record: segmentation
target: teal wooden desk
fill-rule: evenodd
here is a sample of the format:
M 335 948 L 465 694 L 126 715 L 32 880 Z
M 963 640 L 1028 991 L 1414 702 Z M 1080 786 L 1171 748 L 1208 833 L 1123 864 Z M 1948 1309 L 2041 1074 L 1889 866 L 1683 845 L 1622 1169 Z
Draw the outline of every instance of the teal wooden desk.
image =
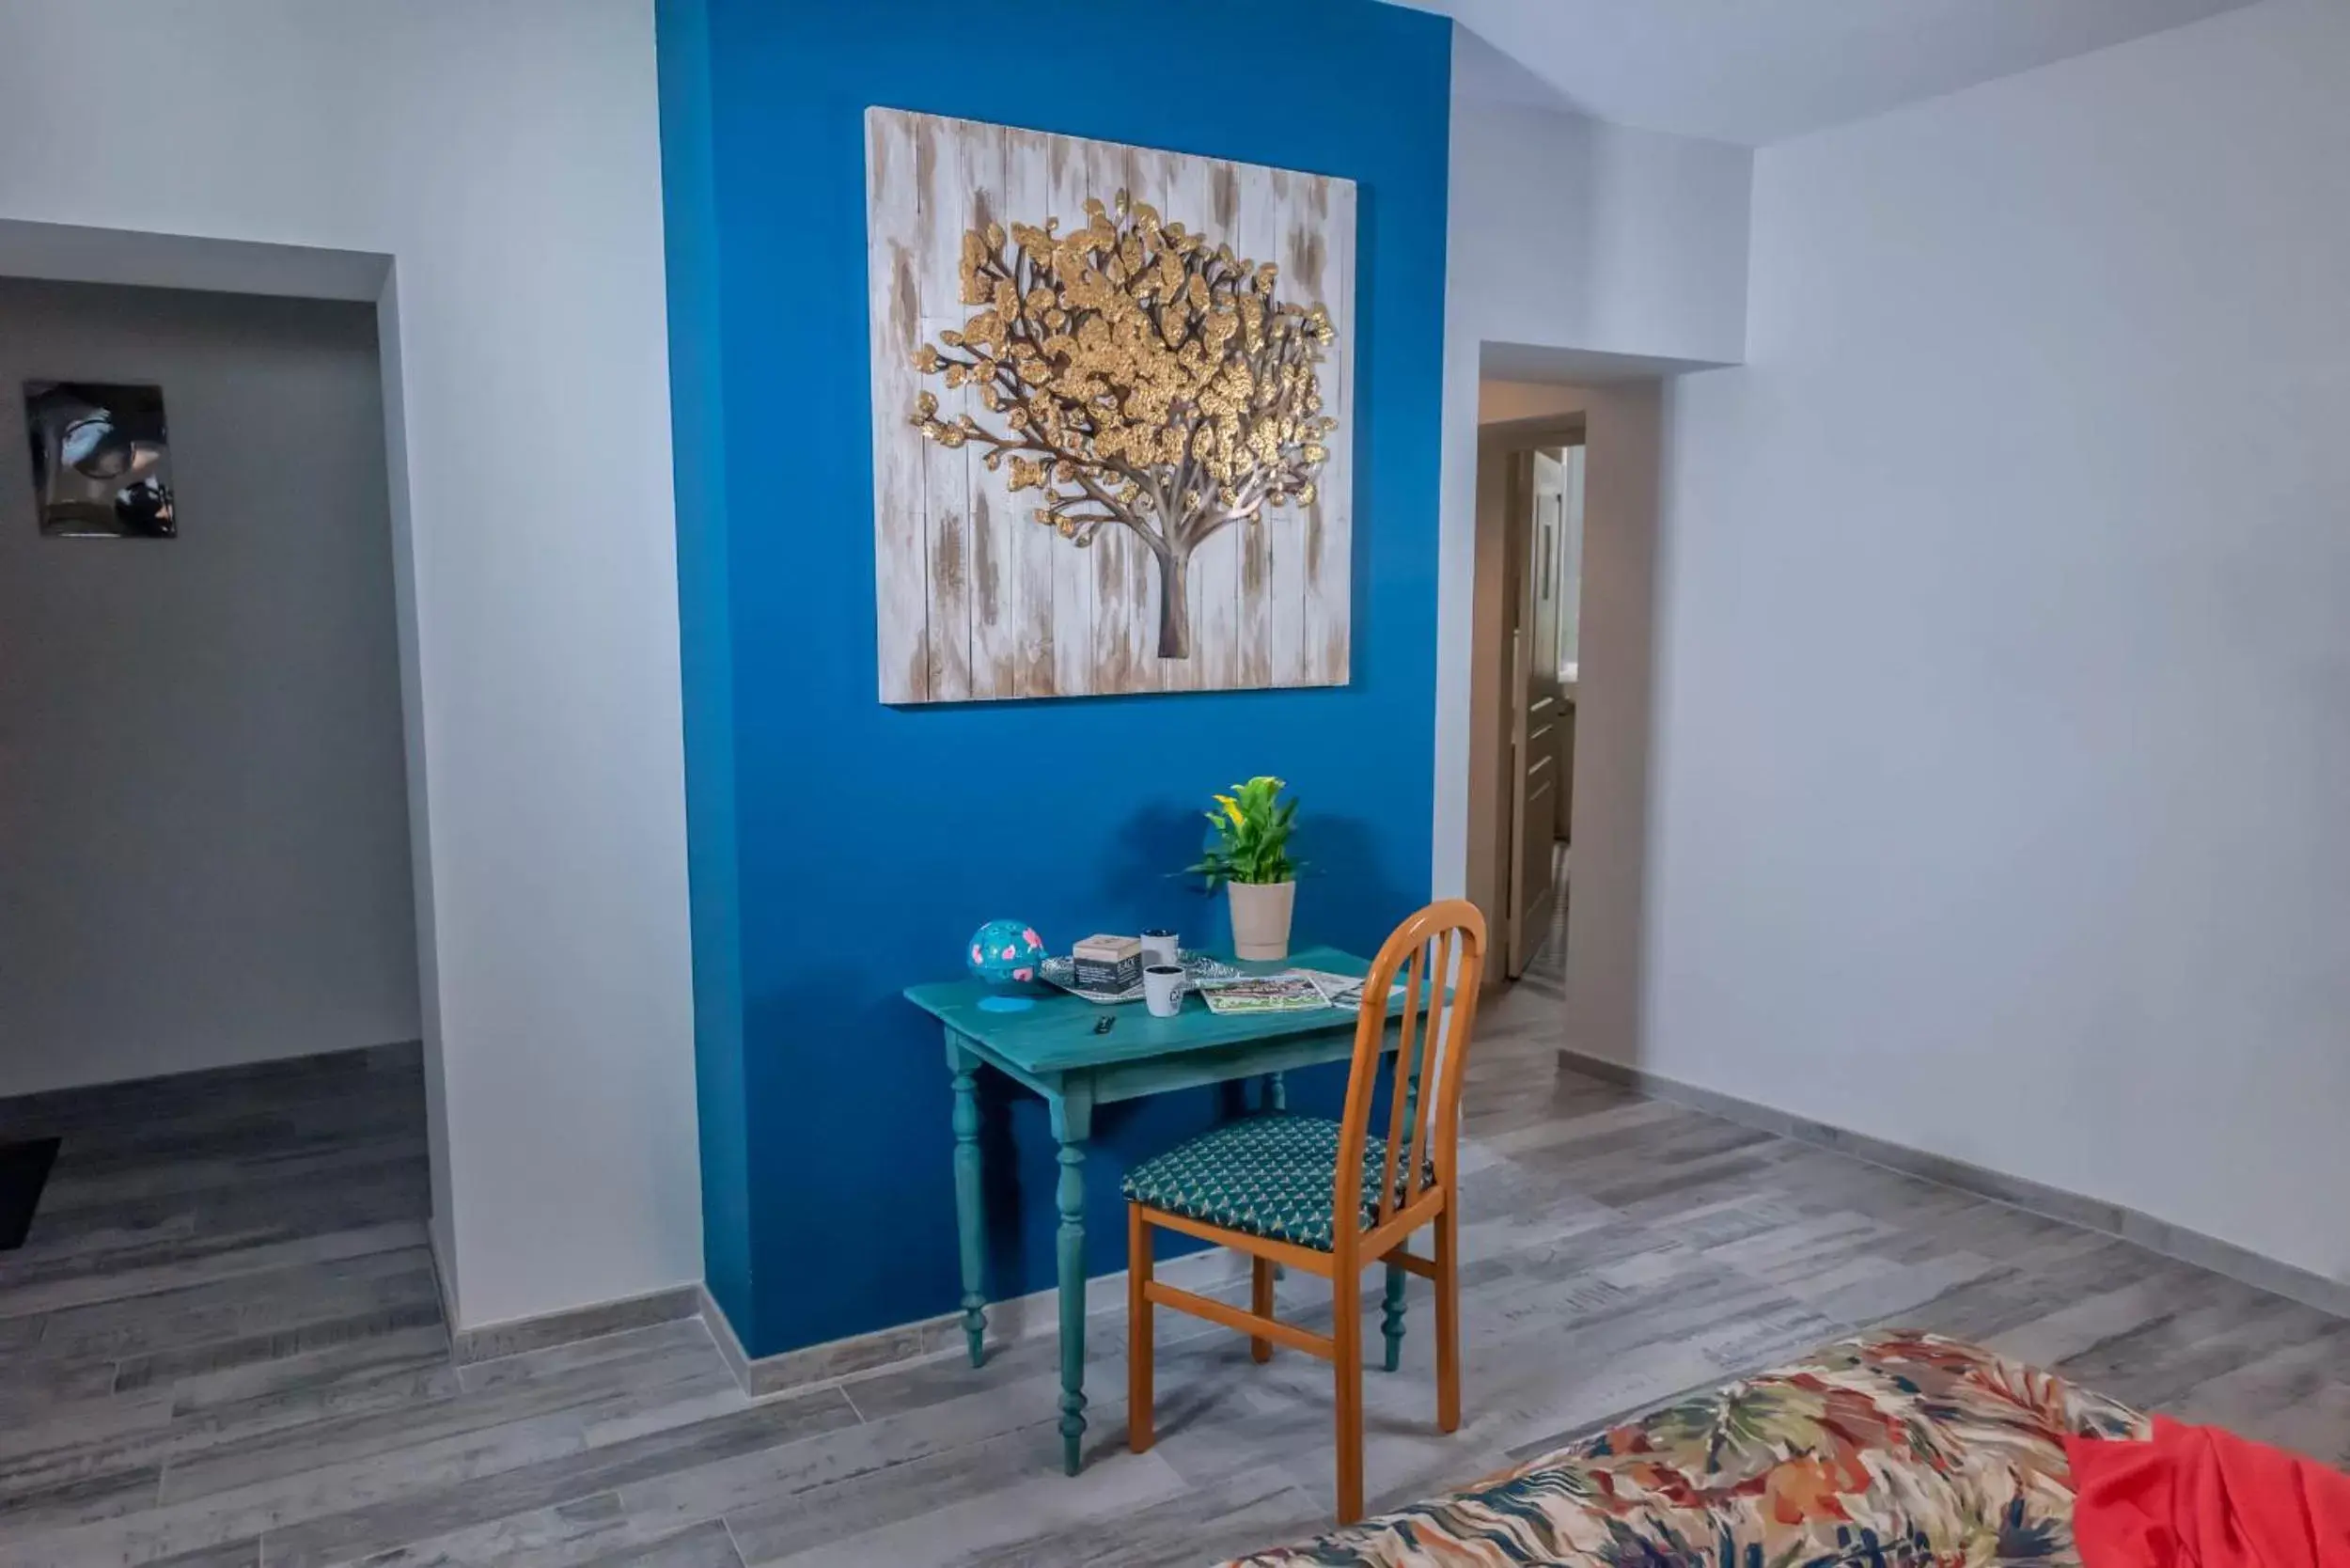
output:
M 953 1092 L 954 1167 L 964 1326 L 972 1365 L 983 1364 L 986 1292 L 981 1206 L 982 1176 L 975 1072 L 985 1064 L 1045 1099 L 1058 1152 L 1057 1264 L 1061 1366 L 1060 1422 L 1066 1471 L 1076 1474 L 1084 1430 L 1085 1293 L 1083 1167 L 1095 1106 L 1156 1093 L 1271 1074 L 1272 1104 L 1280 1108 L 1280 1073 L 1349 1058 L 1353 1052 L 1356 1015 L 1340 1010 L 1247 1016 L 1215 1016 L 1197 995 L 1187 995 L 1177 1017 L 1155 1018 L 1139 1003 L 1103 1008 L 1065 994 L 1039 995 L 1034 1009 L 1009 1014 L 979 1010 L 986 987 L 967 980 L 911 987 L 905 997 L 942 1022 Z M 1331 949 L 1308 949 L 1281 963 L 1241 965 L 1257 973 L 1301 966 L 1355 975 L 1368 972 L 1368 961 Z M 1384 1321 L 1387 1368 L 1395 1370 L 1403 1328 L 1402 1273 L 1389 1268 Z M 1118 1020 L 1109 1033 L 1094 1034 L 1095 1021 L 1106 1012 Z

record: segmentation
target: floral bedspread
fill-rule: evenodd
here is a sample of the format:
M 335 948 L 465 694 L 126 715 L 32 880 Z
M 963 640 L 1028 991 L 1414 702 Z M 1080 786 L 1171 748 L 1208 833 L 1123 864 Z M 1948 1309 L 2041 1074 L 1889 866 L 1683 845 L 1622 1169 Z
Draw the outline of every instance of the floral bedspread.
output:
M 2041 1371 L 1941 1336 L 1894 1331 L 1831 1344 L 1800 1364 L 1694 1396 L 1455 1493 L 1298 1545 L 1242 1559 L 1230 1568 L 1467 1568 L 1524 1564 L 1653 1565 L 1689 1563 L 1732 1568 L 1794 1568 L 1797 1565 L 2077 1563 L 2071 1534 L 2073 1494 L 2062 1435 L 2146 1435 L 2142 1414 Z

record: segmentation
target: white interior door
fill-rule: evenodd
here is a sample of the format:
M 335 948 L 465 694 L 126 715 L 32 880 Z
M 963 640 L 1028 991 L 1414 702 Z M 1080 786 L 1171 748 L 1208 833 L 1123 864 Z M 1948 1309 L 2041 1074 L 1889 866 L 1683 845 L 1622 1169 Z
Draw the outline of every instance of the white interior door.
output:
M 1506 971 L 1512 980 L 1522 975 L 1547 933 L 1554 899 L 1554 845 L 1564 808 L 1559 728 L 1566 714 L 1559 683 L 1560 597 L 1566 540 L 1568 473 L 1561 450 L 1536 450 L 1513 460 L 1507 601 L 1511 606 L 1510 728 L 1511 826 L 1506 931 Z

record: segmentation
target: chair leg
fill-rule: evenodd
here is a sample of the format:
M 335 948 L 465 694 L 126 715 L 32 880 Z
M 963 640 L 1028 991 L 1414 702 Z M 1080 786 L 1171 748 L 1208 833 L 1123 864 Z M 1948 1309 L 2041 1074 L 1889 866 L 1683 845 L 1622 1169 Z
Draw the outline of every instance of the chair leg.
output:
M 1152 1247 L 1150 1228 L 1140 1204 L 1129 1203 L 1129 1317 L 1127 1352 L 1130 1371 L 1129 1400 L 1129 1450 L 1137 1454 L 1148 1450 L 1153 1443 L 1154 1333 L 1153 1308 L 1146 1293 L 1152 1273 Z
M 1458 1430 L 1461 1420 L 1460 1325 L 1457 1215 L 1449 1200 L 1436 1218 L 1435 1229 L 1436 1372 L 1439 1431 L 1449 1434 Z
M 1360 1270 L 1351 1258 L 1339 1262 L 1334 1272 L 1334 1349 L 1336 1435 L 1337 1523 L 1343 1525 L 1355 1523 L 1363 1513 L 1362 1342 Z
M 1252 1257 L 1252 1291 L 1251 1310 L 1256 1316 L 1267 1318 L 1272 1316 L 1274 1309 L 1274 1266 L 1269 1259 L 1261 1257 Z M 1260 1363 L 1269 1362 L 1273 1350 L 1272 1341 L 1260 1337 L 1252 1337 L 1250 1342 L 1251 1354 L 1254 1360 Z

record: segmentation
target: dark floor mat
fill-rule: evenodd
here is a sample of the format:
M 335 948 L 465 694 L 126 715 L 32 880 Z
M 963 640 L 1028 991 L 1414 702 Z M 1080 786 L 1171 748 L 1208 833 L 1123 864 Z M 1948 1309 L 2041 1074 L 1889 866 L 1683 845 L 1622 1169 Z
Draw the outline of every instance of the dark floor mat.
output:
M 30 1141 L 0 1144 L 0 1251 L 11 1250 L 23 1246 L 61 1142 L 56 1137 Z

